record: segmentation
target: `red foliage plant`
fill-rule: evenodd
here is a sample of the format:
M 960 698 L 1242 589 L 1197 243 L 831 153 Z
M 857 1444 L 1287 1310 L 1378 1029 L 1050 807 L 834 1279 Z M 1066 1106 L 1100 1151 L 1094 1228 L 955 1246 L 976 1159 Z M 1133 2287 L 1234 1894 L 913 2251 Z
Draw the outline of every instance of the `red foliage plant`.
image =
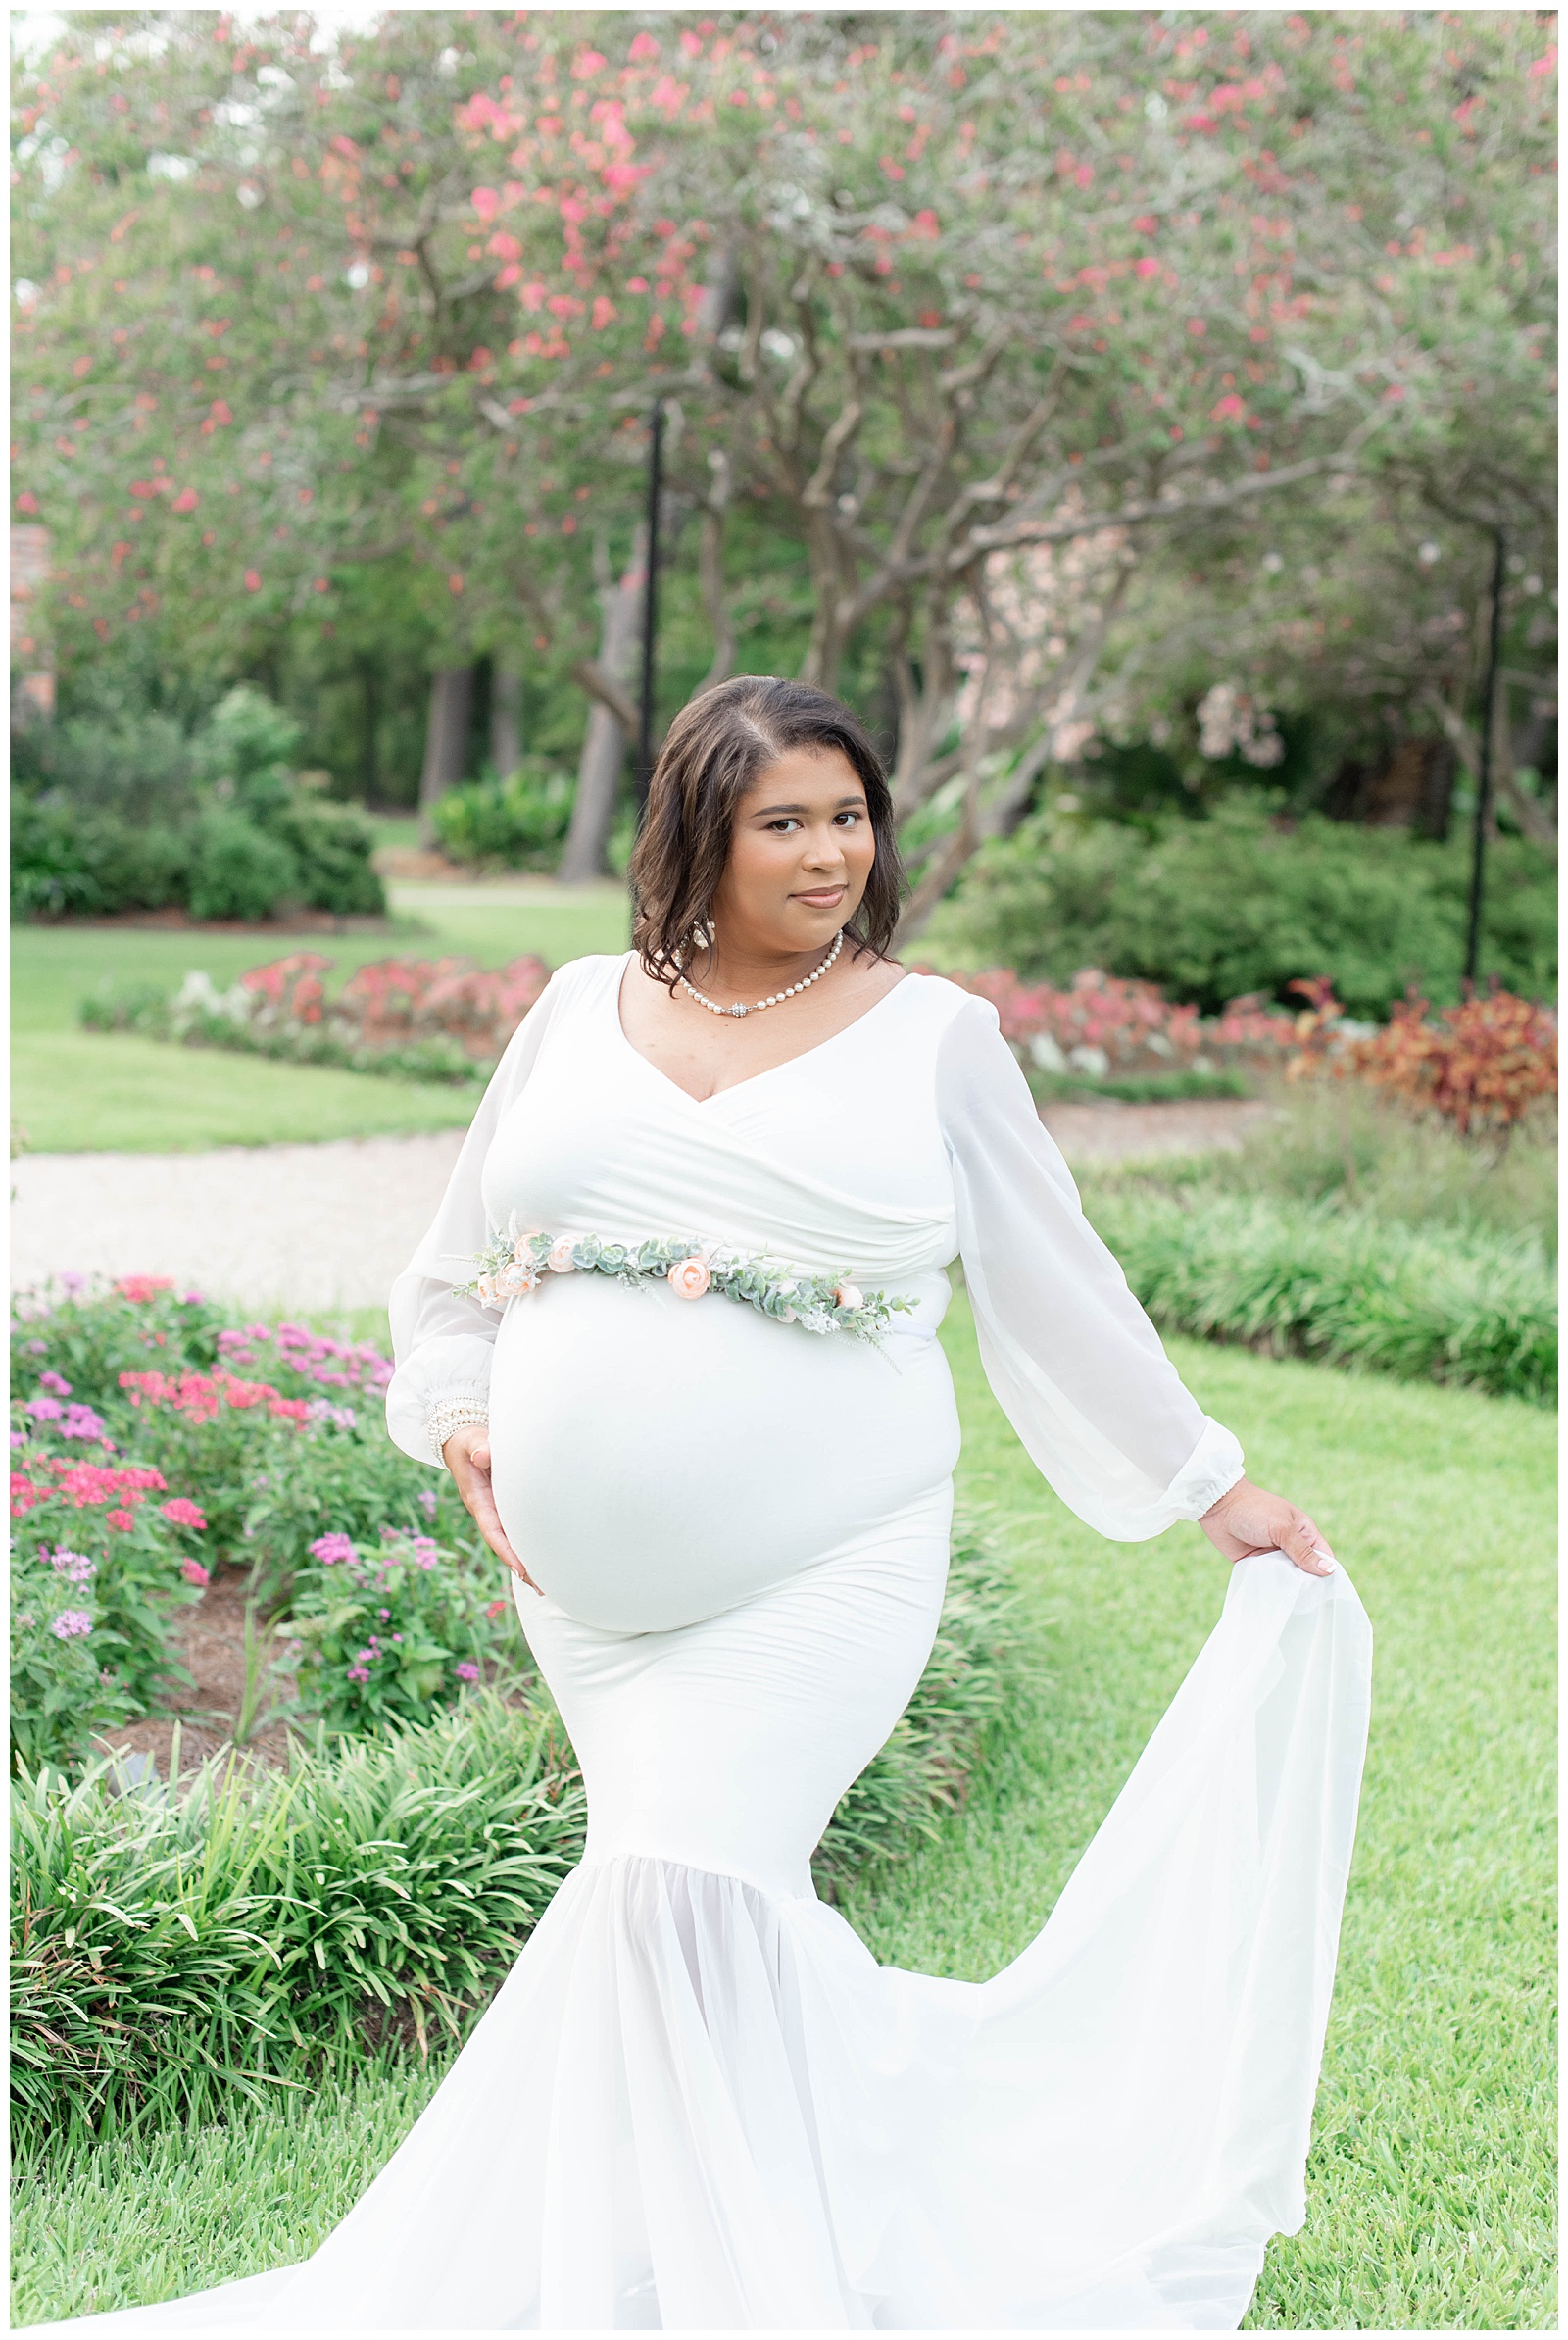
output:
M 1298 1021 L 1299 1053 L 1288 1070 L 1292 1077 L 1324 1070 L 1365 1081 L 1416 1108 L 1437 1114 L 1463 1134 L 1495 1133 L 1505 1138 L 1535 1103 L 1557 1090 L 1558 1032 L 1553 1011 L 1496 987 L 1433 1015 L 1429 1001 L 1413 989 L 1393 1011 L 1388 1024 L 1371 1034 L 1336 1040 L 1335 1025 L 1343 1014 L 1328 983 L 1296 984 L 1313 1003 Z

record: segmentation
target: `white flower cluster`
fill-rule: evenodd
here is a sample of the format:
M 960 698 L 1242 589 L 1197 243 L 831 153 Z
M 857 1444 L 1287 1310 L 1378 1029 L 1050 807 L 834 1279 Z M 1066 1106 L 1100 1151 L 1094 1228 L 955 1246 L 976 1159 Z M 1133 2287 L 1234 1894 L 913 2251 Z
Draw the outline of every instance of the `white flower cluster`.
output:
M 1286 751 L 1272 712 L 1227 681 L 1214 684 L 1198 706 L 1200 753 L 1207 759 L 1221 759 L 1234 753 L 1252 766 L 1265 769 L 1279 765 Z

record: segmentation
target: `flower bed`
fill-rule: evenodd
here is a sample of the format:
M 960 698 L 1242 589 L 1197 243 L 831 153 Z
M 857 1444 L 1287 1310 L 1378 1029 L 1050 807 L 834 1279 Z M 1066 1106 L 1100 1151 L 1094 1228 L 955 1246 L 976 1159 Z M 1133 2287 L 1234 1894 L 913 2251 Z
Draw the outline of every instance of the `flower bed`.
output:
M 1556 1088 L 1556 1021 L 1552 1012 L 1499 990 L 1434 1015 L 1426 1001 L 1412 996 L 1383 1028 L 1348 1018 L 1325 978 L 1292 984 L 1309 1004 L 1293 1015 L 1258 994 L 1235 998 L 1215 1017 L 1169 998 L 1154 983 L 1083 970 L 1064 987 L 1023 981 L 1008 968 L 967 973 L 946 971 L 949 979 L 993 1002 L 1003 1029 L 1042 1098 L 1098 1095 L 1137 1102 L 1247 1094 L 1250 1078 L 1263 1071 L 1299 1071 L 1325 1064 L 1449 1117 L 1461 1128 L 1506 1128 L 1534 1098 Z M 79 1012 L 87 1024 L 418 1079 L 466 1082 L 488 1077 L 511 1036 L 550 977 L 545 962 L 528 955 L 489 972 L 466 961 L 389 959 L 361 967 L 331 999 L 323 984 L 333 961 L 302 951 L 249 971 L 224 993 L 197 971 L 172 997 L 144 988 L 89 999 Z
M 522 956 L 496 971 L 456 957 L 432 961 L 393 958 L 361 966 L 330 998 L 323 980 L 335 962 L 315 952 L 297 952 L 247 972 L 221 992 L 204 971 L 194 971 L 172 996 L 145 985 L 102 992 L 82 1004 L 79 1017 L 90 1029 L 127 1030 L 191 1046 L 219 1046 L 298 1062 L 423 1080 L 464 1083 L 488 1077 L 513 1033 L 549 979 L 550 970 L 536 956 Z
M 212 1303 L 154 1278 L 128 1278 L 106 1290 L 75 1288 L 22 1298 L 14 1320 L 13 1506 L 20 1540 L 13 1579 L 13 1719 L 16 1744 L 33 1761 L 79 1762 L 106 1730 L 150 1711 L 183 1673 L 175 1655 L 179 1604 L 198 1598 L 215 1566 L 245 1568 L 257 1604 L 302 1647 L 300 1710 L 342 1731 L 369 1726 L 382 1715 L 422 1718 L 459 1699 L 471 1681 L 524 1674 L 526 1664 L 491 1555 L 476 1541 L 450 1482 L 403 1456 L 386 1435 L 381 1400 L 391 1364 L 372 1345 L 339 1342 L 302 1325 L 235 1322 Z M 386 1580 L 384 1599 L 346 1598 L 348 1574 L 323 1575 L 321 1549 L 363 1551 Z M 360 1654 L 378 1638 L 398 1654 L 365 1668 Z M 433 1554 L 428 1571 L 390 1557 Z M 86 1454 L 56 1454 L 70 1440 Z

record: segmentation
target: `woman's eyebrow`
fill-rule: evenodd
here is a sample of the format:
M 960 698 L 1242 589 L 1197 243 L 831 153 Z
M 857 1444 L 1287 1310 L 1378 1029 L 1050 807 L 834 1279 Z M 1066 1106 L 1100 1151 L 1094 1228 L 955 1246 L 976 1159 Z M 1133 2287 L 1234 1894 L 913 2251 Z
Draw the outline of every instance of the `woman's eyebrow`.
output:
M 750 817 L 755 818 L 773 818 L 783 815 L 804 815 L 812 808 L 797 803 L 775 805 L 760 809 Z M 863 807 L 864 802 L 863 795 L 847 795 L 837 800 L 833 810 Z

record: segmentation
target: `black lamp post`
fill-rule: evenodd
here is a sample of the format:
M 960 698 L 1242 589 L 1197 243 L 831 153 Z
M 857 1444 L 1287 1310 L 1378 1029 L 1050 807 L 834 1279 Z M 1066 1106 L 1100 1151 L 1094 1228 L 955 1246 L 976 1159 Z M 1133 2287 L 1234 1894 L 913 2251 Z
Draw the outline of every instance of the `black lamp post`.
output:
M 660 551 L 659 539 L 664 414 L 662 400 L 656 400 L 651 413 L 646 531 L 647 548 L 645 572 L 638 746 L 635 784 L 639 821 L 646 807 L 653 767 L 654 705 L 657 623 L 657 590 Z
M 1475 983 L 1478 971 L 1483 918 L 1486 842 L 1493 795 L 1493 758 L 1500 661 L 1501 617 L 1505 577 L 1506 537 L 1500 526 L 1494 530 L 1494 557 L 1491 599 L 1489 658 L 1483 695 L 1482 722 L 1464 975 L 1466 982 Z

